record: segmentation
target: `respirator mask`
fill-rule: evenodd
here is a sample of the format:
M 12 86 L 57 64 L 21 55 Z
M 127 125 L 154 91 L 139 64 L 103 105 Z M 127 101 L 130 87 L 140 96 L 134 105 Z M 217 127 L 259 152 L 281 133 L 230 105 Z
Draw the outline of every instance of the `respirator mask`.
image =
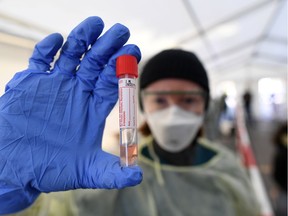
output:
M 174 105 L 167 108 L 149 113 L 146 113 L 145 116 L 150 129 L 159 146 L 166 151 L 174 153 L 179 152 L 183 150 L 188 147 L 195 138 L 199 130 L 203 123 L 204 116 L 195 113 L 190 111 L 186 111 L 179 107 Z

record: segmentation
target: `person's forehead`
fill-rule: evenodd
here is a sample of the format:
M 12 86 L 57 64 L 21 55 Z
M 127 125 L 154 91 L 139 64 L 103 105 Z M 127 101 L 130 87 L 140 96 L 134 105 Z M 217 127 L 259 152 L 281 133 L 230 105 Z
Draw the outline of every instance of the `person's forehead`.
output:
M 154 82 L 149 85 L 145 90 L 148 91 L 184 91 L 199 90 L 203 90 L 198 84 L 189 80 L 174 78 L 169 78 L 165 79 L 162 79 Z

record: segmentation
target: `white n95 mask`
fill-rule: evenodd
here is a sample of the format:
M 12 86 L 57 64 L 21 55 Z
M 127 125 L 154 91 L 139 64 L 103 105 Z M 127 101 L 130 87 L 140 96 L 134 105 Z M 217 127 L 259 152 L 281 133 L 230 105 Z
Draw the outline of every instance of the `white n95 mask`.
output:
M 204 119 L 203 115 L 198 115 L 192 112 L 185 111 L 177 106 L 171 106 L 171 107 L 158 111 L 150 113 L 146 113 L 146 119 L 149 126 L 153 135 L 160 147 L 167 151 L 175 153 L 179 152 L 189 146 L 199 130 L 202 124 Z

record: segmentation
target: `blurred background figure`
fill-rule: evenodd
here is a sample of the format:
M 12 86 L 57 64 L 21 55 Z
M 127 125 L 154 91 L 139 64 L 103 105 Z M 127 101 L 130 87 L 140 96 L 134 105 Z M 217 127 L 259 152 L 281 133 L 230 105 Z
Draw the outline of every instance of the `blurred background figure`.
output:
M 251 108 L 252 100 L 253 99 L 252 94 L 250 90 L 246 90 L 243 95 L 242 97 L 244 109 L 245 111 L 247 122 L 250 123 L 252 122 L 252 112 Z
M 223 123 L 227 118 L 227 106 L 226 102 L 227 96 L 225 93 L 218 97 L 213 99 L 213 98 L 210 99 L 209 106 L 206 116 L 205 121 L 205 136 L 211 140 L 215 140 L 219 138 L 220 134 L 220 133 L 225 134 L 230 133 L 229 128 L 227 129 L 224 128 Z
M 286 216 L 287 214 L 287 138 L 287 122 L 280 124 L 275 133 L 273 141 L 275 146 L 275 154 L 273 164 L 273 176 L 279 191 L 279 192 L 276 198 L 275 205 L 275 210 L 276 216 Z
M 224 114 L 225 116 L 227 109 L 227 103 L 226 105 L 227 94 L 225 93 L 220 97 L 220 101 L 219 105 L 221 114 Z

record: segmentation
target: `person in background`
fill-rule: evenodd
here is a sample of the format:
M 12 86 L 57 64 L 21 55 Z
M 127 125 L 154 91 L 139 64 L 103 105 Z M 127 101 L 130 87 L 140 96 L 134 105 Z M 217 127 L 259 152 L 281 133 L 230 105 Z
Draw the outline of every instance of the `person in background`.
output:
M 279 194 L 276 201 L 275 206 L 275 208 L 276 216 L 286 216 L 287 214 L 287 138 L 287 121 L 283 123 L 277 128 L 277 129 L 273 138 L 273 142 L 275 145 L 275 153 L 273 165 L 273 176 L 279 190 Z
M 220 125 L 222 117 L 222 116 L 226 114 L 227 108 L 226 100 L 227 96 L 226 94 L 222 94 L 221 96 L 213 99 L 211 98 L 209 102 L 209 106 L 207 111 L 206 111 L 204 124 L 205 136 L 206 138 L 212 140 L 218 140 L 221 134 Z
M 252 98 L 253 100 L 251 92 L 248 90 L 246 90 L 243 95 L 242 100 L 243 98 L 243 104 L 246 116 L 247 121 L 250 123 L 252 122 L 252 112 L 251 110 Z
M 169 49 L 161 52 L 152 57 L 144 66 L 140 77 L 139 102 L 145 120 L 139 129 L 142 136 L 139 154 L 139 163 L 144 173 L 143 183 L 135 187 L 116 191 L 99 190 L 95 191 L 74 191 L 74 196 L 79 215 L 99 215 L 103 216 L 114 215 L 120 215 L 127 216 L 131 215 L 144 216 L 150 215 L 167 216 L 189 216 L 226 216 L 259 216 L 259 208 L 249 181 L 244 170 L 233 154 L 223 147 L 204 138 L 203 124 L 206 112 L 208 108 L 210 91 L 209 82 L 206 71 L 197 56 L 191 52 L 178 49 Z

